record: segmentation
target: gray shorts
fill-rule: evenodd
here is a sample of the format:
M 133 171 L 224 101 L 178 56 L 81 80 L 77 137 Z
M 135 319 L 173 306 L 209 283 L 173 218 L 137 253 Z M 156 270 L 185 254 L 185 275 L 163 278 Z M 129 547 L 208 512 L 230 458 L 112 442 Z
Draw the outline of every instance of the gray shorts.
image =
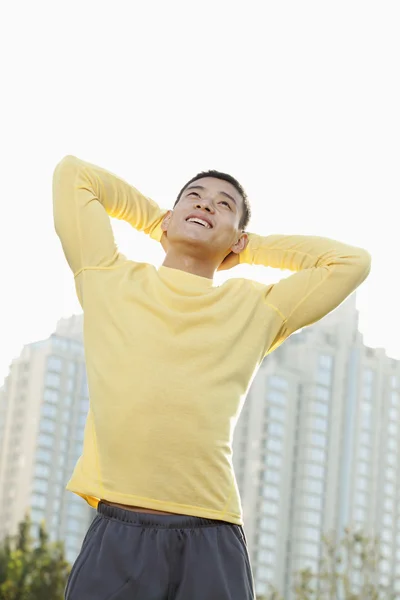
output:
M 65 600 L 255 600 L 253 580 L 243 527 L 226 522 L 189 516 L 140 513 L 109 506 L 100 502 L 97 513 L 86 535 L 79 555 L 73 566 L 65 592 Z

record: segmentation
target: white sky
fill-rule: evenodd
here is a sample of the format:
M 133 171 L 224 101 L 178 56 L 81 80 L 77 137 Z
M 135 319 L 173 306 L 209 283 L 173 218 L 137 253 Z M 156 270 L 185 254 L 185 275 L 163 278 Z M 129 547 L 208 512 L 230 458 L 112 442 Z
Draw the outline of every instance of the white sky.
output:
M 357 297 L 366 344 L 384 347 L 390 355 L 400 359 L 398 266 L 400 130 L 400 5 L 397 1 L 275 2 L 183 2 L 25 1 L 3 3 L 0 12 L 0 53 L 2 60 L 0 122 L 1 185 L 0 254 L 1 260 L 0 381 L 24 343 L 49 336 L 59 318 L 79 311 L 73 283 L 52 224 L 51 182 L 54 165 L 68 153 L 116 172 L 165 207 L 170 207 L 182 184 L 199 170 L 214 168 L 232 173 L 242 182 L 252 200 L 253 216 L 250 230 L 261 234 L 290 233 L 324 235 L 367 248 L 373 256 L 373 271 Z M 115 231 L 121 250 L 134 258 L 159 264 L 163 255 L 157 244 L 118 222 Z M 235 277 L 241 274 L 267 282 L 282 275 L 268 269 L 241 267 L 231 272 Z

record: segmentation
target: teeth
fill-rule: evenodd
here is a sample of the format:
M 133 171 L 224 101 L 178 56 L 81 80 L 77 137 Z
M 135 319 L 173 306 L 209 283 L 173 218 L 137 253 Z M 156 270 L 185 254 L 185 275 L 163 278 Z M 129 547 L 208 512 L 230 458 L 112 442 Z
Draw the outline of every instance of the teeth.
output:
M 208 222 L 201 220 L 203 219 L 195 218 L 190 218 L 186 220 L 189 222 L 194 222 L 204 226 L 207 228 L 211 228 L 211 227 Z

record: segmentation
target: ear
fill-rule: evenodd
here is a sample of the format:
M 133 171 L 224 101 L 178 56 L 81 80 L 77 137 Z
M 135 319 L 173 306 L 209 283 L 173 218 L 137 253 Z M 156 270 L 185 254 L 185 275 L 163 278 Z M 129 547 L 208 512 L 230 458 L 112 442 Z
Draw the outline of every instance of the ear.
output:
M 168 211 L 164 217 L 162 222 L 161 224 L 161 228 L 164 233 L 166 233 L 171 219 L 172 217 L 172 210 Z
M 249 240 L 248 234 L 246 233 L 242 233 L 240 237 L 236 243 L 231 247 L 231 252 L 236 253 L 234 254 L 239 254 L 247 247 Z

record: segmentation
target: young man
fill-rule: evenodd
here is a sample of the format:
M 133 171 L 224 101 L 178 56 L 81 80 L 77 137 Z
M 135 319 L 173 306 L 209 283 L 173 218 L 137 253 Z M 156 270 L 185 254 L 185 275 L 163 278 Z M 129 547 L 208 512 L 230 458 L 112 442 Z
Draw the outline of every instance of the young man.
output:
M 118 177 L 69 155 L 55 169 L 53 190 L 55 226 L 74 276 L 78 296 L 84 312 L 84 333 L 90 400 L 83 453 L 67 486 L 98 511 L 86 537 L 66 587 L 66 600 L 249 600 L 254 598 L 252 577 L 244 532 L 240 500 L 232 465 L 232 436 L 250 383 L 263 358 L 296 330 L 316 321 L 338 306 L 367 277 L 371 259 L 366 251 L 319 237 L 273 235 L 265 237 L 244 233 L 249 219 L 249 203 L 238 181 L 217 171 L 199 175 L 184 186 L 172 211 L 165 211 Z M 161 268 L 125 259 L 115 245 L 109 215 L 124 220 L 162 243 L 167 255 Z M 228 268 L 240 262 L 289 269 L 296 273 L 274 285 L 263 285 L 243 279 L 232 279 L 219 287 L 212 282 L 217 268 Z

